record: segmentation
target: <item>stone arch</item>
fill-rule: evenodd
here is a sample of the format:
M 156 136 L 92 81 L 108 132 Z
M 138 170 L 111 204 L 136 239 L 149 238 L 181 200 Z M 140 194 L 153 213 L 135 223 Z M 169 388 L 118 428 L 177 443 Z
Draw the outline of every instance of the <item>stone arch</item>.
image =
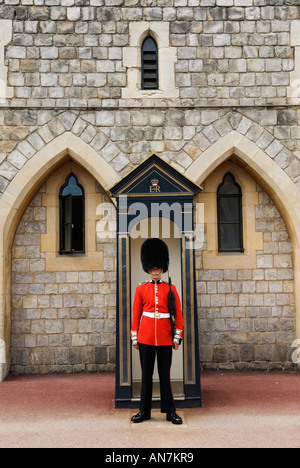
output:
M 264 154 L 274 161 L 289 177 L 294 183 L 297 189 L 300 189 L 300 161 L 290 150 L 283 146 L 281 142 L 269 131 L 265 128 L 257 123 L 237 112 L 228 112 L 222 117 L 217 119 L 218 114 L 213 111 L 208 111 L 206 117 L 207 126 L 193 137 L 185 146 L 173 164 L 178 164 L 187 170 L 201 154 L 219 142 L 228 141 L 222 139 L 226 137 L 230 140 L 236 137 L 236 142 L 232 141 L 230 146 L 241 145 L 241 138 L 245 137 L 244 142 L 255 143 L 254 151 L 262 150 Z M 193 116 L 189 117 L 193 120 Z
M 158 48 L 159 42 L 159 37 L 158 33 L 151 29 L 149 25 L 149 28 L 142 33 L 139 39 L 139 40 L 138 44 L 140 48 L 142 47 L 144 40 L 148 37 L 152 37 L 155 41 Z
M 288 229 L 293 244 L 296 318 L 296 332 L 297 338 L 300 338 L 300 219 L 299 215 L 300 211 L 300 192 L 295 184 L 284 170 L 278 166 L 274 160 L 255 143 L 245 136 L 236 131 L 232 131 L 219 139 L 207 149 L 199 155 L 186 172 L 186 176 L 197 184 L 201 184 L 215 169 L 231 157 L 235 157 L 245 170 L 256 180 L 272 199 L 280 211 Z
M 34 195 L 50 174 L 66 160 L 70 157 L 92 174 L 105 191 L 119 181 L 120 177 L 117 173 L 99 153 L 79 137 L 70 132 L 64 132 L 37 152 L 29 159 L 15 176 L 8 186 L 0 201 L 0 215 L 1 219 L 0 234 L 0 338 L 1 345 L 0 362 L 0 382 L 4 379 L 8 371 L 9 365 L 10 321 L 10 256 L 11 246 L 17 225 L 24 210 Z
M 111 113 L 104 111 L 97 115 L 95 125 L 90 124 L 90 118 L 89 114 L 80 116 L 78 111 L 62 111 L 55 117 L 49 116 L 47 112 L 43 113 L 40 117 L 41 126 L 18 144 L 14 150 L 7 157 L 0 166 L 1 174 L 5 179 L 11 182 L 18 173 L 21 168 L 36 154 L 55 141 L 55 146 L 61 141 L 66 141 L 66 146 L 62 145 L 63 151 L 67 146 L 67 139 L 74 148 L 87 144 L 91 152 L 84 151 L 84 154 L 90 154 L 93 149 L 102 159 L 104 164 L 107 163 L 107 172 L 111 166 L 113 172 L 120 172 L 130 164 L 129 159 L 123 154 L 118 146 L 113 142 L 109 138 L 105 133 L 105 127 L 111 125 Z M 0 186 L 0 190 L 4 192 L 3 187 Z M 7 182 L 4 183 L 6 188 Z
M 124 47 L 123 52 L 123 64 L 127 69 L 127 87 L 122 89 L 122 99 L 143 98 L 143 99 L 160 98 L 179 98 L 179 90 L 176 86 L 175 79 L 175 63 L 177 62 L 176 49 L 170 45 L 170 23 L 161 21 L 137 21 L 139 22 L 132 21 L 129 26 L 129 47 Z M 160 89 L 147 91 L 141 90 L 137 83 L 141 82 L 140 74 L 141 66 L 141 47 L 143 42 L 147 35 L 151 35 L 156 40 L 159 52 L 163 59 L 159 61 Z

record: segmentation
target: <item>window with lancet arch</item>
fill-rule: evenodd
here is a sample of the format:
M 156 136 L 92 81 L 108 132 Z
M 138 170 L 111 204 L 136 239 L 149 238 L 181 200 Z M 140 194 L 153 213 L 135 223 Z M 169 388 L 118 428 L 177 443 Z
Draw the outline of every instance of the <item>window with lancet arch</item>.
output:
M 218 248 L 219 252 L 244 252 L 243 229 L 242 200 L 242 191 L 240 186 L 236 181 L 232 173 L 228 172 L 224 177 L 222 182 L 218 188 L 217 194 L 218 214 Z
M 127 77 L 127 86 L 122 89 L 122 99 L 158 99 L 179 98 L 179 89 L 176 85 L 175 74 L 175 67 L 178 60 L 178 52 L 177 47 L 172 47 L 170 40 L 170 21 L 164 21 L 150 22 L 146 21 L 140 21 L 136 22 L 131 22 L 129 26 L 129 46 L 122 49 L 123 53 L 123 64 L 126 69 Z
M 142 46 L 141 54 L 141 58 L 142 82 L 142 90 L 155 90 L 159 89 L 159 78 L 158 55 L 158 47 L 156 42 L 152 36 L 149 36 L 144 39 Z
M 85 195 L 84 188 L 79 183 L 78 179 L 75 174 L 71 173 L 67 178 L 65 184 L 61 187 L 59 196 L 60 200 L 60 247 L 59 254 L 68 254 L 85 253 Z

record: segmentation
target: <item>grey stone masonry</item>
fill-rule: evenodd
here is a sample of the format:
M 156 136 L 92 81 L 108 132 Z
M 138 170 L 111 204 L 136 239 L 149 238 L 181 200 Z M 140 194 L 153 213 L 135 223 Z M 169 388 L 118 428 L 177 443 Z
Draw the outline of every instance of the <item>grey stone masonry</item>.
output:
M 4 0 L 0 6 L 0 18 L 13 20 L 13 41 L 5 48 L 5 59 L 8 66 L 8 86 L 14 89 L 14 97 L 8 100 L 8 106 L 47 107 L 109 107 L 142 105 L 122 99 L 122 90 L 128 86 L 128 71 L 123 62 L 123 49 L 130 45 L 129 26 L 131 22 L 163 22 L 169 25 L 169 45 L 176 49 L 175 80 L 180 93 L 175 105 L 222 106 L 284 105 L 287 101 L 287 89 L 290 84 L 290 73 L 295 69 L 294 50 L 290 42 L 291 21 L 300 18 L 298 2 L 281 0 L 275 2 L 251 0 L 91 0 L 84 1 Z M 157 100 L 149 99 L 152 106 L 160 105 Z M 164 61 L 164 50 L 160 54 L 160 60 Z M 173 100 L 167 100 L 169 106 Z
M 293 370 L 295 366 L 291 361 L 291 344 L 295 335 L 294 278 L 293 270 L 292 245 L 284 223 L 277 209 L 264 191 L 259 186 L 259 203 L 256 207 L 256 231 L 263 233 L 264 249 L 257 252 L 257 269 L 219 270 L 199 270 L 197 286 L 199 310 L 200 349 L 201 362 L 204 369 L 249 370 L 261 370 L 280 369 Z M 201 253 L 198 252 L 198 266 L 201 265 Z
M 67 132 L 71 132 L 93 148 L 123 177 L 154 151 L 160 154 L 179 171 L 185 172 L 197 157 L 222 137 L 234 131 L 244 135 L 272 158 L 280 168 L 284 170 L 300 189 L 300 134 L 298 126 L 299 113 L 298 109 L 259 109 L 205 109 L 149 109 L 135 110 L 123 109 L 106 111 L 53 110 L 7 109 L 0 112 L 0 197 L 21 168 L 40 150 L 57 137 Z
M 298 288 L 294 272 L 299 243 L 287 212 L 300 191 L 300 0 L 0 0 L 0 211 L 7 214 L 3 223 L 6 239 L 14 239 L 12 247 L 3 241 L 4 271 L 11 276 L 11 316 L 9 308 L 10 278 L 0 318 L 1 340 L 11 335 L 11 362 L 6 365 L 13 373 L 86 372 L 111 371 L 115 369 L 116 331 L 116 238 L 103 239 L 98 224 L 87 232 L 93 240 L 93 253 L 104 259 L 98 272 L 87 263 L 76 271 L 77 266 L 47 269 L 46 260 L 55 249 L 44 240 L 48 236 L 59 245 L 58 229 L 49 233 L 49 220 L 60 219 L 57 206 L 47 204 L 45 188 L 53 175 L 68 161 L 92 172 L 97 167 L 97 192 L 86 192 L 86 204 L 94 202 L 93 215 L 98 214 L 98 194 L 105 195 L 116 181 L 121 180 L 154 152 L 181 173 L 202 184 L 229 158 L 231 163 L 242 167 L 254 181 L 251 232 L 260 239 L 259 250 L 251 250 L 251 270 L 245 267 L 218 269 L 203 264 L 210 252 L 196 251 L 197 295 L 201 364 L 205 369 L 293 369 L 291 346 L 299 331 Z M 141 90 L 141 44 L 148 33 L 154 35 L 158 47 L 160 88 L 154 91 Z M 16 186 L 32 172 L 33 185 L 39 193 L 25 193 L 30 184 L 19 193 Z M 213 191 L 207 191 L 205 203 L 215 203 Z M 16 215 L 25 198 L 29 205 Z M 216 226 L 217 218 L 203 223 Z M 0 362 L 0 377 L 7 371 Z M 282 197 L 285 188 L 288 196 Z
M 37 374 L 111 371 L 115 370 L 116 298 L 115 294 L 116 288 L 115 280 L 116 272 L 116 248 L 113 241 L 98 239 L 97 249 L 104 252 L 104 269 L 99 271 L 47 272 L 45 266 L 45 254 L 41 252 L 41 234 L 46 233 L 46 208 L 41 205 L 41 190 L 34 198 L 26 210 L 19 225 L 14 241 L 12 252 L 12 306 L 11 329 L 11 373 L 16 374 Z

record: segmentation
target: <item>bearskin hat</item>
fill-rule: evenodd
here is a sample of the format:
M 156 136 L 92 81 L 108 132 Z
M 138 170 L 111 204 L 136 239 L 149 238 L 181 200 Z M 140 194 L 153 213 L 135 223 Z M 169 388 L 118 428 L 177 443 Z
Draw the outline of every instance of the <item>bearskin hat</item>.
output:
M 152 238 L 154 239 L 149 239 L 144 242 L 141 249 L 141 260 L 144 271 L 148 273 L 150 269 L 155 267 L 162 268 L 164 273 L 168 271 L 169 265 L 169 252 L 168 247 L 165 242 L 156 238 Z

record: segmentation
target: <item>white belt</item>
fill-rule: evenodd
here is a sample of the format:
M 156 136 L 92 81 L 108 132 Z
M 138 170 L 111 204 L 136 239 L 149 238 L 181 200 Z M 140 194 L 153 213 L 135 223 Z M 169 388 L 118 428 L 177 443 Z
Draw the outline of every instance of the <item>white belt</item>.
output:
M 143 316 L 155 319 L 155 318 L 160 319 L 168 319 L 170 318 L 170 314 L 168 313 L 147 312 L 143 312 Z

